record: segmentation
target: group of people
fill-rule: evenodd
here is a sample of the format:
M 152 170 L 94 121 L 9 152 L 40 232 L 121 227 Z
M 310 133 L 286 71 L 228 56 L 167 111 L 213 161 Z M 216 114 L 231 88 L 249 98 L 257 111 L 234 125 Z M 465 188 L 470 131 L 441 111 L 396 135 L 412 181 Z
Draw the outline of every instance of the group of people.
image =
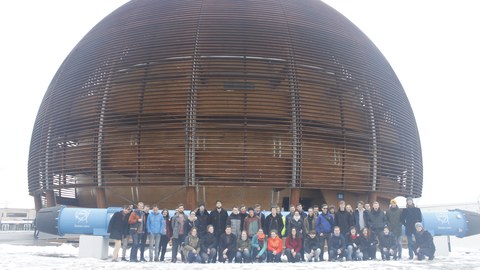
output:
M 432 235 L 423 228 L 421 210 L 414 205 L 412 198 L 407 198 L 407 207 L 400 210 L 395 200 L 391 200 L 389 209 L 385 211 L 381 210 L 378 202 L 374 202 L 371 208 L 369 204 L 358 202 L 356 211 L 342 200 L 337 207 L 325 205 L 310 207 L 306 213 L 301 204 L 291 205 L 289 214 L 283 216 L 277 206 L 272 207 L 267 217 L 258 204 L 253 207 L 233 207 L 230 214 L 222 207 L 222 202 L 217 200 L 215 209 L 208 212 L 203 204 L 188 214 L 184 213 L 184 204 L 179 204 L 174 214 L 171 218 L 167 209 L 160 210 L 156 204 L 151 207 L 139 202 L 136 207 L 126 206 L 112 216 L 108 229 L 110 236 L 115 242 L 113 261 L 118 261 L 120 249 L 122 247 L 121 260 L 127 261 L 126 254 L 128 242 L 132 241 L 129 262 L 145 261 L 145 251 L 148 238 L 150 261 L 164 261 L 167 245 L 172 246 L 172 257 L 171 262 L 176 263 L 180 254 L 181 261 L 188 263 L 205 263 L 226 262 L 246 263 L 255 262 L 280 262 L 282 254 L 292 263 L 303 261 L 316 262 L 325 260 L 324 253 L 327 252 L 329 261 L 347 261 L 376 259 L 377 247 L 380 252 L 382 260 L 398 259 L 402 258 L 402 226 L 404 226 L 409 249 L 409 259 L 413 259 L 415 254 L 419 260 L 434 258 L 435 248 Z

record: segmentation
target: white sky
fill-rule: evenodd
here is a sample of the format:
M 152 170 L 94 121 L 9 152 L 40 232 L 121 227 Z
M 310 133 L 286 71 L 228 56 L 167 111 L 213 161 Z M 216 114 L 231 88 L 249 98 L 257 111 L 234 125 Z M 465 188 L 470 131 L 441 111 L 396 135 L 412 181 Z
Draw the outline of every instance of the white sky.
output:
M 355 23 L 376 45 L 388 60 L 399 78 L 408 96 L 417 120 L 422 145 L 424 168 L 424 190 L 421 204 L 440 204 L 476 202 L 480 199 L 480 179 L 478 171 L 480 164 L 480 124 L 479 87 L 480 40 L 478 36 L 480 23 L 480 2 L 475 0 L 324 0 Z M 0 101 L 0 121 L 1 129 L 0 168 L 1 186 L 6 188 L 0 189 L 0 207 L 33 207 L 33 197 L 28 196 L 27 179 L 27 166 L 30 138 L 37 111 L 50 82 L 63 60 L 83 36 L 97 23 L 127 0 L 75 0 L 15 1 L 0 1 L 1 65 L 2 90 L 3 95 Z

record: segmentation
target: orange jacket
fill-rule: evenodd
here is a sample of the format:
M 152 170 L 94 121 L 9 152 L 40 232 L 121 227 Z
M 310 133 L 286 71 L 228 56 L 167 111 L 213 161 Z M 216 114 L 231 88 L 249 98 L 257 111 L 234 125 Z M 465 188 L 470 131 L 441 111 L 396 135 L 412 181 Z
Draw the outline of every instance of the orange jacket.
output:
M 267 250 L 270 251 L 276 251 L 277 254 L 282 253 L 283 247 L 283 242 L 281 238 L 277 237 L 275 238 L 268 238 L 268 243 Z

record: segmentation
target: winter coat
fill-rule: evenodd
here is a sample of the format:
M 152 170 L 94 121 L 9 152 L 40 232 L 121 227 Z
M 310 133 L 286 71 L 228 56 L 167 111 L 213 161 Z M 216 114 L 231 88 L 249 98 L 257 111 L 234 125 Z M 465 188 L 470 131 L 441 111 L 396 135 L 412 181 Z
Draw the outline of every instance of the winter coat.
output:
M 128 215 L 124 215 L 123 210 L 122 211 L 114 213 L 111 219 L 110 219 L 107 232 L 110 233 L 110 239 L 121 240 L 122 240 L 124 236 L 128 235 L 128 230 L 129 226 L 128 221 Z
M 198 219 L 194 219 L 194 220 L 187 219 L 187 225 L 186 229 L 187 229 L 186 233 L 189 233 L 191 229 L 195 227 L 196 229 L 197 227 L 197 234 L 198 232 Z
M 200 240 L 198 236 L 192 236 L 190 233 L 185 239 L 183 249 L 183 253 L 186 258 L 188 256 L 188 252 L 195 250 L 197 254 L 200 254 Z
M 305 237 L 311 230 L 316 230 L 316 224 L 317 218 L 314 216 L 307 216 L 304 220 L 304 232 L 303 236 Z
M 378 231 L 382 231 L 386 224 L 386 218 L 384 212 L 384 211 L 379 208 L 376 212 L 373 208 L 370 212 L 368 216 L 369 216 L 369 220 L 368 222 L 371 230 Z
M 169 241 L 172 235 L 172 231 L 171 222 L 169 218 L 168 219 L 168 215 L 167 217 L 163 217 L 163 226 L 161 234 L 167 236 L 167 237 Z
M 363 216 L 364 224 L 364 225 L 362 228 L 360 225 L 360 212 L 357 208 L 354 213 L 354 221 L 357 232 L 360 232 L 361 228 L 362 230 L 364 226 L 365 227 L 369 228 L 368 220 L 368 216 L 369 212 L 368 213 L 365 209 L 363 210 L 361 215 Z
M 316 224 L 316 228 L 317 234 L 324 233 L 331 233 L 333 229 L 334 225 L 334 217 L 330 214 L 329 213 L 325 214 L 323 212 L 318 215 L 318 216 Z
M 180 222 L 180 214 L 178 213 L 176 213 L 172 218 L 171 220 L 172 232 L 173 230 L 171 238 L 176 239 L 178 239 L 179 236 L 181 223 Z M 183 222 L 183 230 L 184 234 L 182 235 L 187 235 L 188 233 L 188 221 L 187 214 L 186 216 L 183 212 L 184 221 Z
M 302 236 L 304 231 L 304 224 L 302 219 L 301 218 L 297 221 L 293 218 L 291 219 L 290 220 L 289 229 L 290 229 L 287 233 L 287 234 L 291 234 L 291 229 L 294 228 L 296 229 L 298 235 Z
M 256 234 L 252 237 L 251 246 L 251 255 L 253 255 L 253 250 L 259 248 L 260 248 L 258 255 L 260 257 L 263 255 L 266 250 L 267 246 L 267 237 L 263 238 L 263 240 L 259 240 L 257 234 Z
M 308 235 L 307 235 L 304 241 L 304 249 L 305 253 L 311 253 L 312 249 L 313 251 L 315 250 L 322 247 L 321 246 L 321 245 L 319 236 L 317 234 L 313 239 Z
M 400 208 L 396 207 L 390 207 L 386 212 L 386 216 L 387 224 L 389 228 L 391 233 L 392 233 L 397 237 L 401 236 L 402 234 L 402 226 L 401 217 L 402 211 Z
M 285 220 L 285 233 L 282 235 L 286 235 L 290 234 L 291 229 L 290 228 L 290 220 L 293 218 L 294 214 L 295 213 L 290 212 L 290 213 L 286 215 Z
M 239 238 L 240 238 L 241 230 L 241 218 L 240 214 L 236 214 L 231 213 L 229 217 L 227 219 L 227 225 L 230 225 L 232 233 L 234 234 Z
M 351 232 L 349 232 L 345 235 L 346 243 L 346 247 L 351 246 L 356 250 L 360 248 L 360 236 L 361 235 L 357 234 L 352 235 Z M 355 243 L 356 247 L 354 245 Z
M 349 232 L 350 227 L 354 225 L 354 219 L 353 214 L 350 213 L 345 210 L 342 211 L 340 210 L 335 213 L 334 221 L 335 219 L 335 225 L 339 227 L 340 227 L 340 232 L 345 235 L 348 231 Z
M 228 214 L 226 210 L 222 208 L 221 208 L 219 212 L 216 208 L 210 212 L 209 220 L 209 224 L 213 225 L 214 227 L 214 232 L 217 237 L 225 233 L 226 223 L 227 222 Z
M 215 248 L 217 248 L 217 240 L 214 234 L 212 233 L 207 232 L 202 239 L 201 244 L 200 242 L 202 252 L 204 252 L 206 253 L 208 249 Z
M 362 234 L 361 234 L 359 238 L 357 246 L 358 244 L 361 252 L 368 252 L 369 248 L 373 246 L 375 246 L 376 248 L 377 242 L 377 241 L 373 235 L 374 234 L 371 234 L 366 237 Z
M 385 248 L 390 249 L 395 249 L 397 246 L 396 237 L 390 231 L 389 234 L 385 235 L 384 233 L 381 233 L 378 238 L 379 238 L 379 248 L 381 249 Z
M 416 206 L 408 207 L 407 205 L 407 208 L 404 208 L 401 215 L 401 219 L 400 217 L 402 223 L 405 227 L 405 233 L 408 235 L 413 234 L 416 232 L 415 227 L 415 223 L 420 222 L 422 222 L 422 214 L 419 208 L 415 207 Z
M 237 236 L 232 233 L 233 234 L 228 235 L 225 233 L 224 233 L 220 236 L 219 243 L 219 249 L 218 253 L 222 253 L 225 249 L 228 249 L 228 251 L 232 251 L 236 250 L 237 246 Z
M 296 238 L 294 238 L 290 235 L 286 238 L 285 247 L 296 252 L 298 252 L 301 250 L 302 246 L 302 237 L 299 235 L 298 234 Z
M 265 220 L 266 218 L 263 212 L 254 212 L 254 214 L 260 218 L 261 225 L 261 227 L 265 233 L 266 229 L 264 226 L 265 226 Z
M 205 210 L 202 212 L 199 210 L 196 211 L 197 221 L 197 226 L 199 237 L 202 238 L 207 232 L 207 228 L 206 230 L 209 220 L 209 215 L 207 211 Z
M 426 249 L 430 249 L 434 251 L 436 250 L 436 248 L 434 244 L 432 235 L 428 231 L 424 230 L 420 231 L 422 232 L 415 232 L 415 249 L 419 248 Z
M 240 213 L 242 212 L 239 213 L 241 220 L 241 231 L 246 230 L 244 226 L 244 224 L 245 218 L 249 215 L 246 213 Z
M 281 238 L 277 237 L 273 238 L 268 238 L 267 243 L 267 250 L 273 252 L 274 250 L 278 254 L 282 253 L 283 247 L 283 242 Z
M 250 250 L 251 242 L 248 236 L 246 240 L 242 240 L 241 238 L 237 239 L 237 251 L 239 251 L 243 252 L 245 249 Z
M 346 242 L 345 237 L 341 234 L 337 236 L 334 234 L 332 234 L 329 239 L 328 242 L 328 249 L 331 250 L 339 250 L 337 249 L 345 250 L 346 246 Z
M 143 211 L 137 210 L 135 210 L 131 212 L 128 222 L 130 226 L 130 232 L 143 233 L 145 232 L 145 214 Z M 141 221 L 138 220 L 142 219 L 141 220 Z
M 255 215 L 252 217 L 248 216 L 245 218 L 244 225 L 244 230 L 246 230 L 249 237 L 250 238 L 257 233 L 260 228 L 262 228 L 261 222 L 259 217 Z
M 155 214 L 154 212 L 150 213 L 147 219 L 147 231 L 150 233 L 156 234 L 160 234 L 163 229 L 164 223 L 165 223 L 162 215 L 159 211 Z
M 284 227 L 283 222 L 281 215 L 277 214 L 276 215 L 274 218 L 272 214 L 271 214 L 267 216 L 265 222 L 265 229 L 264 233 L 267 233 L 265 234 L 270 235 L 270 232 L 273 230 L 277 230 L 277 235 L 280 235 L 283 230 Z

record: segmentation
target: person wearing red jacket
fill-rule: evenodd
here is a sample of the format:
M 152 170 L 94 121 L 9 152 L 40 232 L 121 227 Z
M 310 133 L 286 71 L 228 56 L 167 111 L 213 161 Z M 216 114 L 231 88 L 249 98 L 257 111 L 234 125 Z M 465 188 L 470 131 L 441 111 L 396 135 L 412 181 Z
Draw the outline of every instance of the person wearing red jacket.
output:
M 283 249 L 283 243 L 282 239 L 277 236 L 277 231 L 273 229 L 270 233 L 270 238 L 268 238 L 267 251 L 267 262 L 281 262 L 281 257 Z
M 297 231 L 295 227 L 292 227 L 289 235 L 286 239 L 285 247 L 286 245 L 285 253 L 287 257 L 289 262 L 296 263 L 294 262 L 299 262 L 301 258 L 302 240 L 302 239 L 301 235 L 297 234 Z

